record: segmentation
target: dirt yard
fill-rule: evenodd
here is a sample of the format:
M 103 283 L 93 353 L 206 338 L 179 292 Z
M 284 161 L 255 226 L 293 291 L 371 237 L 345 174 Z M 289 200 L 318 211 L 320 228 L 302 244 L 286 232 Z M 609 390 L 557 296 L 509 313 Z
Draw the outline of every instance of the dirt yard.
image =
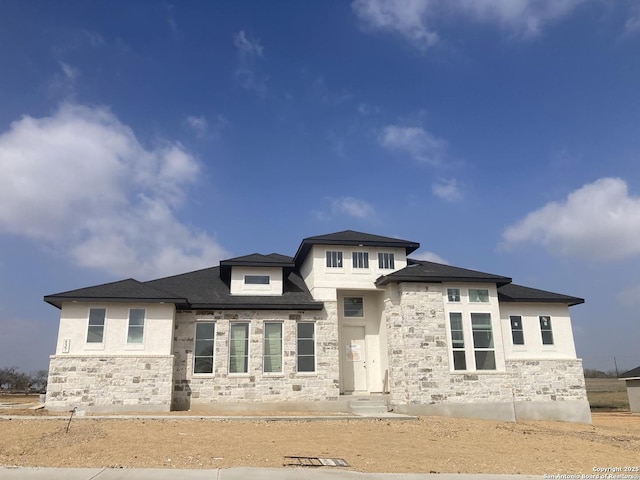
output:
M 130 420 L 74 418 L 67 433 L 68 419 L 26 419 L 17 414 L 38 412 L 22 408 L 0 409 L 0 415 L 16 415 L 10 420 L 0 420 L 0 466 L 199 468 L 224 468 L 236 466 L 279 467 L 288 462 L 284 456 L 312 456 L 342 458 L 350 464 L 352 470 L 364 472 L 416 472 L 556 474 L 594 474 L 594 467 L 640 467 L 640 415 L 620 412 L 593 413 L 593 426 L 556 422 L 530 422 L 514 423 L 429 417 L 409 421 L 367 420 L 278 421 L 188 420 L 175 416 L 167 420 L 141 419 Z

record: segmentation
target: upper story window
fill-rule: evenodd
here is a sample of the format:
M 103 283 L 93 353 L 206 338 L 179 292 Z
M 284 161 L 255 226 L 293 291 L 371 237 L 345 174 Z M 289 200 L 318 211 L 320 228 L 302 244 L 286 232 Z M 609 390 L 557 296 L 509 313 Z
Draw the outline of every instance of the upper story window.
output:
M 143 343 L 144 334 L 145 314 L 145 308 L 131 308 L 129 311 L 129 321 L 128 328 L 127 343 L 131 344 L 134 343 Z
M 543 345 L 553 345 L 554 343 L 552 327 L 551 322 L 551 318 L 548 316 L 540 316 L 539 319 Z
M 460 289 L 458 288 L 448 288 L 447 291 L 448 302 L 459 302 L 461 301 L 460 294 Z
M 378 264 L 380 269 L 393 269 L 395 268 L 394 261 L 394 254 L 392 253 L 384 253 L 380 252 L 382 253 L 378 253 Z
M 510 316 L 511 329 L 512 335 L 512 341 L 513 345 L 524 345 L 524 337 L 522 321 L 522 316 Z
M 469 298 L 469 302 L 485 303 L 489 303 L 489 293 L 488 289 L 468 289 Z
M 363 297 L 344 297 L 344 317 L 364 317 L 363 302 Z
M 353 264 L 353 268 L 362 269 L 369 269 L 369 257 L 367 252 L 353 252 L 352 256 Z
M 343 268 L 343 253 L 340 251 L 326 251 L 326 266 L 329 268 Z
M 103 343 L 106 312 L 106 308 L 91 308 L 89 312 L 88 328 L 87 335 L 87 343 Z
M 270 276 L 268 275 L 245 275 L 244 278 L 244 283 L 247 285 L 269 285 L 270 283 Z

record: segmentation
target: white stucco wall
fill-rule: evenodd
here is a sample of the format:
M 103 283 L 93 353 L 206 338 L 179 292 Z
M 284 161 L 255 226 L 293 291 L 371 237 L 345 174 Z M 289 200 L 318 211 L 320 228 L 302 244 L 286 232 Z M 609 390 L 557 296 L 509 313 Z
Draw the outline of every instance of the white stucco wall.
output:
M 302 275 L 314 299 L 319 300 L 336 301 L 335 293 L 337 289 L 375 289 L 374 282 L 378 277 L 406 267 L 407 263 L 405 249 L 396 248 L 314 245 L 310 251 L 301 268 Z M 326 266 L 326 251 L 339 251 L 343 253 L 343 268 L 330 268 Z M 369 256 L 369 269 L 353 268 L 352 256 L 353 252 L 367 252 Z M 378 265 L 378 253 L 394 253 L 394 269 L 381 269 Z
M 509 360 L 522 359 L 576 359 L 576 353 L 570 318 L 569 308 L 565 305 L 538 303 L 504 303 L 500 305 L 502 335 L 504 340 L 505 358 Z M 513 345 L 512 340 L 510 318 L 514 314 L 522 317 L 524 345 Z M 553 345 L 543 345 L 539 320 L 539 316 L 550 316 L 554 342 Z
M 175 308 L 173 304 L 115 303 L 94 303 L 70 302 L 62 306 L 56 354 L 61 356 L 70 355 L 170 355 L 172 351 Z M 129 308 L 145 308 L 145 322 L 143 343 L 137 344 L 127 344 Z M 86 343 L 89 313 L 90 308 L 106 308 L 104 334 L 102 343 Z
M 280 267 L 243 267 L 233 266 L 231 273 L 231 282 L 230 291 L 232 295 L 282 295 L 283 291 L 283 269 Z M 245 275 L 266 275 L 270 277 L 270 283 L 265 285 L 249 284 L 245 284 L 244 279 Z

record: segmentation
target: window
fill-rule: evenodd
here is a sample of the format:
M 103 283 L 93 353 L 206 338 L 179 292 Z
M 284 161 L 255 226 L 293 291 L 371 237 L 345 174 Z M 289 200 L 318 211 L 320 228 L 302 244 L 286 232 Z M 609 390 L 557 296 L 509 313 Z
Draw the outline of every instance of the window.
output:
M 215 324 L 214 322 L 213 322 L 196 322 L 195 346 L 194 351 L 194 363 L 193 370 L 194 374 L 209 374 L 213 373 L 214 359 Z
M 352 256 L 353 260 L 353 268 L 365 269 L 369 269 L 369 258 L 367 252 L 353 252 Z
M 491 318 L 490 313 L 471 313 L 471 321 L 473 336 L 475 362 L 477 370 L 495 370 L 496 368 L 494 347 L 492 331 Z
M 450 319 L 450 324 L 454 366 L 454 370 L 466 370 L 466 358 L 464 340 L 464 336 L 462 320 L 462 313 L 449 313 Z
M 460 289 L 456 288 L 448 288 L 447 291 L 448 301 L 451 302 L 460 302 Z
M 249 338 L 248 340 L 249 327 L 249 323 L 232 323 L 230 326 L 229 357 L 230 355 L 229 373 L 248 373 L 248 356 Z
M 543 345 L 553 345 L 554 343 L 552 328 L 551 323 L 551 318 L 548 316 L 540 316 L 539 319 Z
M 524 345 L 524 338 L 522 322 L 522 316 L 510 316 L 511 329 L 512 335 L 512 341 L 513 345 Z
M 284 370 L 282 369 L 283 347 L 282 323 L 264 323 L 264 340 L 263 369 L 265 373 L 280 373 Z
M 307 322 L 299 322 L 297 325 L 297 372 L 315 372 L 315 337 L 314 333 L 316 324 Z
M 128 329 L 127 344 L 136 343 L 138 344 L 143 343 L 144 332 L 145 314 L 145 309 L 137 308 L 132 308 L 129 312 L 129 322 Z
M 363 304 L 363 297 L 344 297 L 344 317 L 357 317 L 361 318 L 364 317 Z
M 106 308 L 91 308 L 89 312 L 89 316 L 87 338 L 87 343 L 102 343 L 103 341 L 105 321 L 106 312 Z
M 382 269 L 394 269 L 394 254 L 392 253 L 378 253 L 378 260 L 379 268 Z
M 474 302 L 489 303 L 489 291 L 486 289 L 468 289 L 469 297 L 469 302 Z
M 245 275 L 244 278 L 244 283 L 248 285 L 269 285 L 270 283 L 270 276 L 266 275 Z
M 343 268 L 343 257 L 342 252 L 338 251 L 326 251 L 326 266 L 330 268 Z

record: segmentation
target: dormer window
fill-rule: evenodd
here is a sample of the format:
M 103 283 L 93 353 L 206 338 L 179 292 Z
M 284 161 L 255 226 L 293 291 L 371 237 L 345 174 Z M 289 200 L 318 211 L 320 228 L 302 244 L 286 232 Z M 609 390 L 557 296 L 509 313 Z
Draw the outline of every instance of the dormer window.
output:
M 270 283 L 270 276 L 268 275 L 245 275 L 244 277 L 244 281 L 245 285 L 269 285 Z

